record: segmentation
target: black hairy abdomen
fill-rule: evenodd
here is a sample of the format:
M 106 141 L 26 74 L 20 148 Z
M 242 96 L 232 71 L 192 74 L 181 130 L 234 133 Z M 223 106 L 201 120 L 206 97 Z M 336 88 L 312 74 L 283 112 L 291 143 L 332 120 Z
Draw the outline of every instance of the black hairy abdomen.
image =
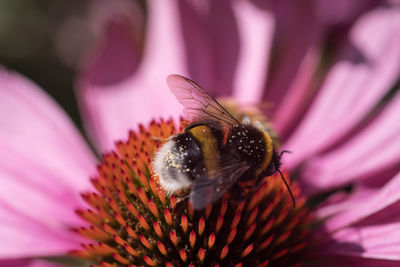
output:
M 176 144 L 173 149 L 173 152 L 180 156 L 180 162 L 181 162 L 179 171 L 186 174 L 189 179 L 193 181 L 197 177 L 203 174 L 206 170 L 201 149 L 201 144 L 194 138 L 192 134 L 188 132 L 185 132 L 173 138 Z

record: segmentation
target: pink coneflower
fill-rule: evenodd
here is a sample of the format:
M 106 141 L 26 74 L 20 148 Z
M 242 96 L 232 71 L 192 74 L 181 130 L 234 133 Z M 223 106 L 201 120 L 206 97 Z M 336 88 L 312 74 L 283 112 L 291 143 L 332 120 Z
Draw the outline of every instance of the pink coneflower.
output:
M 61 109 L 38 87 L 23 77 L 3 69 L 0 73 L 0 156 L 0 208 L 1 266 L 52 266 L 56 263 L 45 260 L 51 257 L 61 263 L 59 256 L 72 255 L 86 258 L 103 267 L 113 263 L 124 265 L 240 265 L 281 266 L 311 264 L 319 265 L 398 266 L 400 259 L 399 175 L 400 157 L 399 129 L 400 99 L 396 86 L 400 72 L 400 11 L 398 7 L 382 7 L 366 11 L 361 5 L 354 9 L 344 4 L 344 10 L 329 17 L 321 6 L 309 4 L 303 9 L 285 4 L 266 6 L 245 1 L 221 1 L 198 5 L 185 1 L 148 1 L 148 28 L 143 48 L 135 27 L 137 18 L 118 18 L 110 23 L 103 41 L 87 63 L 78 85 L 78 95 L 89 136 L 99 151 L 106 152 L 99 163 L 77 130 Z M 157 183 L 151 169 L 152 155 L 160 144 L 154 137 L 166 138 L 178 130 L 181 107 L 166 88 L 164 78 L 171 73 L 179 73 L 191 77 L 217 96 L 229 96 L 244 104 L 255 104 L 263 100 L 275 104 L 269 111 L 271 120 L 282 138 L 282 146 L 293 153 L 284 157 L 283 169 L 292 182 L 298 205 L 293 210 L 285 189 L 275 176 L 268 177 L 262 185 L 241 201 L 232 201 L 226 196 L 214 205 L 200 211 L 193 211 L 187 204 L 180 207 L 176 196 L 167 197 Z M 324 42 L 336 26 L 340 28 L 341 51 L 321 60 Z M 307 32 L 300 34 L 296 24 L 302 22 L 308 25 Z M 299 18 L 305 10 L 311 13 L 308 24 Z M 292 40 L 285 35 L 289 29 L 296 38 Z M 68 258 L 64 263 L 77 264 Z

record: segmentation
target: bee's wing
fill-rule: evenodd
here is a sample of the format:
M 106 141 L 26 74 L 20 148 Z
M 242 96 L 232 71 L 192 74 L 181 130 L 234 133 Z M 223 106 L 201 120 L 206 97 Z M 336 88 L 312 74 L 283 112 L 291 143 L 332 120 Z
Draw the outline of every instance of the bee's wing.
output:
M 176 97 L 181 104 L 185 107 L 184 112 L 190 120 L 206 120 L 219 121 L 230 126 L 237 124 L 240 124 L 238 120 L 233 117 L 228 111 L 194 81 L 179 75 L 174 74 L 167 77 L 167 83 L 171 91 Z
M 189 196 L 192 206 L 196 209 L 201 209 L 205 207 L 209 204 L 213 203 L 223 196 L 236 182 L 250 167 L 247 163 L 242 162 L 237 164 L 232 164 L 195 179 Z

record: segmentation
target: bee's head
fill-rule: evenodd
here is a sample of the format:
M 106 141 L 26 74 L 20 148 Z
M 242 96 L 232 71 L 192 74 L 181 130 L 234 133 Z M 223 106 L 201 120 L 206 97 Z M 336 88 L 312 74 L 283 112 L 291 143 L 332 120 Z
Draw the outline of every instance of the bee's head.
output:
M 258 178 L 258 180 L 262 180 L 267 176 L 273 175 L 275 172 L 279 172 L 280 175 L 288 190 L 293 201 L 293 206 L 295 206 L 295 200 L 290 188 L 290 187 L 286 181 L 280 169 L 281 165 L 281 158 L 284 153 L 290 153 L 290 151 L 285 150 L 278 152 L 274 150 L 271 162 L 268 167 Z

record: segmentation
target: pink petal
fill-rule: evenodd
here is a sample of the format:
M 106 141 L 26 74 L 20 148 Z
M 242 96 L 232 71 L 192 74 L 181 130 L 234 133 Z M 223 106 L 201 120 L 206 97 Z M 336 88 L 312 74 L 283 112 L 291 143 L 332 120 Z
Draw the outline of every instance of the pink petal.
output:
M 187 65 L 190 76 L 211 94 L 215 96 L 217 93 L 221 96 L 227 96 L 231 95 L 236 67 L 238 62 L 238 57 L 240 49 L 238 28 L 231 0 L 221 0 L 219 1 L 201 1 L 201 5 L 198 1 L 178 1 L 181 20 L 181 27 L 186 55 Z
M 323 218 L 328 218 L 338 214 L 345 211 L 353 209 L 357 209 L 360 203 L 361 203 L 368 199 L 380 189 L 361 188 L 357 187 L 350 195 L 347 193 L 337 193 L 328 198 L 323 204 L 323 206 L 319 207 L 316 213 L 318 217 Z
M 398 52 L 398 45 L 397 46 L 400 37 L 395 33 L 398 33 L 400 25 L 400 9 L 398 6 L 391 8 L 382 8 L 376 9 L 361 17 L 357 23 L 359 24 L 351 30 L 350 37 L 352 41 L 366 56 L 372 60 L 379 60 L 382 56 L 382 49 L 389 49 Z M 395 42 L 394 47 L 387 45 L 394 41 Z M 370 38 L 372 33 L 375 38 Z M 393 52 L 395 56 L 399 55 Z
M 382 224 L 370 225 L 359 227 L 346 228 L 337 232 L 332 235 L 332 241 L 329 243 L 323 246 L 326 254 L 338 257 L 340 260 L 339 256 L 350 256 L 364 258 L 400 261 L 400 224 L 397 220 L 397 222 Z
M 54 262 L 47 261 L 35 259 L 27 266 L 32 267 L 66 267 L 66 265 L 64 264 L 58 264 Z
M 47 261 L 41 260 L 37 260 L 35 259 L 27 266 L 32 267 L 66 267 L 66 265 L 64 264 L 57 264 L 54 262 Z
M 400 112 L 400 94 L 398 94 L 385 108 L 382 114 L 377 118 L 360 133 L 345 144 L 329 153 L 318 157 L 305 166 L 304 171 L 304 177 L 305 181 L 317 189 L 324 189 L 347 183 L 357 179 L 365 179 L 374 175 L 379 177 L 384 170 L 396 168 L 399 169 L 400 155 L 400 124 L 398 123 Z
M 238 62 L 234 77 L 234 88 L 233 95 L 241 104 L 254 104 L 260 102 L 265 84 L 271 45 L 272 45 L 272 38 L 274 30 L 274 19 L 272 15 L 265 10 L 260 9 L 256 7 L 248 1 L 237 1 L 233 3 L 234 12 L 238 22 L 238 27 L 240 39 L 240 50 Z
M 322 36 L 322 25 L 315 15 L 313 2 L 279 1 L 272 5 L 275 16 L 275 21 L 274 43 L 272 51 L 267 88 L 264 92 L 263 100 L 274 105 L 270 108 L 275 117 L 281 114 L 276 111 L 281 102 L 287 95 L 287 89 L 293 86 L 308 88 L 308 80 L 315 66 L 311 64 L 313 55 L 316 51 Z M 301 85 L 294 84 L 294 80 L 303 82 Z M 277 117 L 274 123 L 280 124 L 280 119 Z M 300 111 L 297 108 L 297 115 Z M 284 128 L 282 125 L 278 127 Z
M 275 111 L 273 118 L 275 129 L 277 130 L 282 141 L 285 141 L 293 132 L 309 107 L 311 102 L 315 96 L 316 90 L 314 89 L 315 85 L 316 72 L 324 73 L 324 68 L 320 66 L 321 53 L 322 45 L 321 47 L 322 38 L 326 37 L 326 33 L 338 32 L 339 24 L 342 31 L 356 18 L 362 13 L 373 6 L 373 2 L 366 0 L 360 0 L 352 1 L 341 0 L 337 1 L 315 1 L 309 8 L 308 14 L 311 18 L 306 18 L 308 22 L 312 21 L 313 27 L 310 33 L 314 37 L 302 36 L 305 40 L 299 39 L 303 42 L 308 43 L 298 64 L 293 62 L 293 56 L 289 60 L 287 69 L 297 67 L 294 71 L 293 77 L 289 79 L 287 70 L 281 72 L 277 71 L 277 75 L 281 75 L 281 80 L 278 85 L 281 83 L 291 83 L 283 87 L 275 87 L 273 78 L 271 86 L 266 94 L 271 95 L 278 94 L 277 98 L 280 102 Z M 298 45 L 298 37 L 295 43 L 291 41 L 295 39 L 293 34 L 286 30 L 289 34 L 289 42 L 294 43 L 294 51 L 300 52 Z M 304 15 L 304 2 L 301 8 L 296 9 L 301 11 L 300 16 Z M 298 22 L 296 26 L 292 26 L 293 30 L 299 29 Z M 288 52 L 280 52 L 285 55 Z M 278 68 L 280 63 L 278 62 Z
M 67 227 L 55 229 L 54 227 L 48 229 L 46 225 L 42 222 L 35 222 L 32 218 L 19 215 L 19 219 L 12 216 L 7 215 L 7 218 L 0 216 L 1 219 L 3 220 L 0 227 L 0 234 L 2 241 L 0 244 L 0 258 L 5 259 L 20 258 L 42 256 L 46 256 L 65 255 L 70 250 L 79 248 L 79 244 L 84 240 L 71 232 Z M 0 205 L 2 210 L 4 207 Z M 49 220 L 49 216 L 45 219 Z M 7 219 L 10 221 L 5 221 Z
M 74 244 L 76 246 L 76 238 L 71 235 L 67 228 L 79 221 L 72 210 L 82 204 L 79 196 L 79 192 L 89 188 L 89 176 L 94 174 L 96 161 L 90 150 L 71 121 L 54 101 L 33 83 L 17 74 L 0 69 L 0 126 L 0 184 L 0 238 L 8 242 L 1 242 L 0 257 L 43 255 L 43 253 L 63 253 Z M 38 245 L 34 246 L 33 241 L 37 241 Z
M 305 3 L 285 1 L 279 1 L 279 4 L 273 5 L 276 9 L 276 29 L 274 35 L 274 44 L 272 52 L 272 58 L 268 83 L 263 98 L 266 103 L 273 103 L 270 108 L 269 112 L 272 116 L 272 120 L 281 140 L 284 142 L 297 126 L 299 122 L 309 107 L 312 100 L 315 96 L 314 83 L 315 73 L 319 63 L 321 55 L 321 45 L 324 35 L 325 30 L 322 22 L 315 13 L 315 5 L 312 1 Z M 300 31 L 297 29 L 308 29 Z
M 142 36 L 137 31 L 133 22 L 127 18 L 118 16 L 109 22 L 106 26 L 105 32 L 106 40 L 99 44 L 99 49 L 95 50 L 91 56 L 91 61 L 86 63 L 90 66 L 85 68 L 84 76 L 87 83 L 95 85 L 104 86 L 116 84 L 130 77 L 134 71 L 136 71 L 139 65 L 141 58 L 141 50 L 139 36 Z
M 342 24 L 351 22 L 353 20 L 361 13 L 374 5 L 374 1 L 368 0 L 355 0 L 351 1 L 343 0 L 332 1 L 328 0 L 315 0 L 315 6 L 317 13 L 321 20 L 329 24 L 343 23 Z
M 301 125 L 285 144 L 285 149 L 295 152 L 291 157 L 286 157 L 288 168 L 294 167 L 302 161 L 338 140 L 351 130 L 378 102 L 391 88 L 398 77 L 400 70 L 400 35 L 396 34 L 400 31 L 399 9 L 378 9 L 365 15 L 354 27 L 352 33 L 353 42 L 364 54 L 366 61 L 358 64 L 353 64 L 347 61 L 338 62 L 329 74 L 318 96 Z M 373 34 L 374 38 L 362 38 Z
M 379 190 L 372 191 L 367 194 L 359 195 L 343 202 L 343 203 L 334 204 L 323 209 L 334 209 L 340 206 L 341 212 L 330 217 L 324 226 L 326 231 L 331 233 L 332 239 L 322 246 L 325 255 L 345 256 L 349 259 L 356 263 L 357 257 L 362 258 L 379 259 L 396 261 L 400 260 L 400 201 L 400 196 L 398 193 L 400 189 L 400 172 L 383 187 Z M 359 261 L 367 263 L 370 261 L 362 260 Z M 385 262 L 390 265 L 391 262 Z
M 321 51 L 317 45 L 313 44 L 309 48 L 303 58 L 301 64 L 298 68 L 297 72 L 279 105 L 275 111 L 273 120 L 275 128 L 279 134 L 281 140 L 285 140 L 293 131 L 309 106 L 313 96 L 310 90 L 312 80 L 314 77 L 314 72 L 317 66 Z
M 182 20 L 182 27 L 189 71 L 192 78 L 213 95 L 228 96 L 232 95 L 232 90 L 240 102 L 253 104 L 259 102 L 265 82 L 271 37 L 273 33 L 273 18 L 267 11 L 258 8 L 250 2 L 241 0 L 237 1 L 223 0 L 219 1 L 179 1 Z
M 392 220 L 392 214 L 400 214 L 400 173 L 393 178 L 382 188 L 373 193 L 371 193 L 363 198 L 358 198 L 358 203 L 352 200 L 353 205 L 345 205 L 347 209 L 331 218 L 326 224 L 326 229 L 329 231 L 334 231 L 343 227 L 356 223 L 360 224 L 361 223 L 366 224 L 372 217 L 370 216 L 380 214 L 380 219 L 383 220 L 386 214 L 386 220 Z M 342 203 L 338 204 L 342 206 Z M 333 204 L 334 207 L 337 204 Z
M 358 256 L 348 256 L 340 255 L 339 257 L 336 255 L 332 255 L 327 257 L 326 257 L 322 260 L 323 266 L 330 267 L 338 267 L 336 266 L 345 267 L 352 267 L 356 266 L 369 267 L 398 267 L 400 262 L 396 260 L 382 259 L 362 258 Z
M 11 260 L 0 260 L 0 266 L 5 267 L 17 267 L 28 266 L 33 262 L 29 259 L 15 259 Z
M 41 260 L 34 259 L 36 260 L 28 259 L 14 259 L 16 260 L 12 260 L 0 261 L 0 266 L 5 267 L 64 267 L 62 266 L 66 267 L 66 265 L 56 264 L 57 263 Z
M 86 125 L 89 133 L 101 151 L 108 150 L 112 148 L 115 141 L 127 138 L 128 130 L 135 128 L 139 122 L 145 122 L 161 116 L 165 118 L 172 116 L 177 117 L 182 109 L 176 100 L 167 88 L 165 81 L 166 76 L 172 73 L 177 73 L 186 75 L 185 70 L 184 59 L 177 7 L 175 1 L 148 1 L 148 31 L 146 35 L 145 45 L 143 58 L 137 70 L 126 75 L 124 79 L 117 79 L 110 83 L 104 84 L 93 83 L 85 76 L 81 77 L 78 94 Z M 132 61 L 139 60 L 131 55 L 137 53 L 130 50 L 135 48 L 126 44 L 135 39 L 129 29 L 133 29 L 132 20 L 125 20 L 123 24 L 114 25 L 114 30 L 105 37 L 105 44 L 112 43 L 113 45 L 105 45 L 98 58 L 93 60 L 96 64 L 87 67 L 92 69 L 99 65 L 111 72 L 116 69 L 125 73 L 125 65 L 115 62 L 111 65 L 107 63 L 107 58 L 115 56 L 119 58 L 126 56 Z M 108 75 L 106 70 L 103 75 Z

